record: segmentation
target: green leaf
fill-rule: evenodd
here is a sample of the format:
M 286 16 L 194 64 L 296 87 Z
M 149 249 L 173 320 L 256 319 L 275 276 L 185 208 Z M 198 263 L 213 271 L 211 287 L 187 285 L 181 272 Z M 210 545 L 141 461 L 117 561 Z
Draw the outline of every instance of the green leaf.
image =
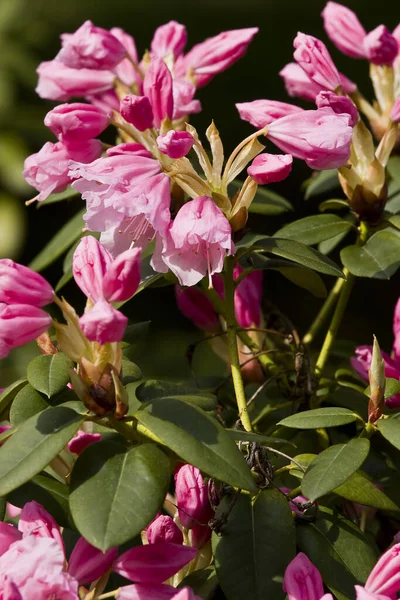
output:
M 325 274 L 344 278 L 343 272 L 333 261 L 316 250 L 302 243 L 291 240 L 272 237 L 266 238 L 256 243 L 257 247 L 260 251 L 271 253 L 293 261 L 306 267 Z
M 196 406 L 174 398 L 155 398 L 144 408 L 135 412 L 134 417 L 163 443 L 184 460 L 201 470 L 208 475 L 236 487 L 256 493 L 257 489 L 253 478 L 243 456 L 230 436 L 220 424 Z
M 297 542 L 301 551 L 305 553 L 320 572 L 325 584 L 338 600 L 352 600 L 354 596 L 354 584 L 363 585 L 368 577 L 378 558 L 378 554 L 374 548 L 369 545 L 366 537 L 354 524 L 328 509 L 320 506 L 318 519 L 314 522 L 305 524 L 297 522 Z
M 390 176 L 396 183 L 400 183 L 400 157 L 398 156 L 391 156 L 388 162 L 387 166 L 387 170 Z
M 29 384 L 24 386 L 16 396 L 10 408 L 10 422 L 13 426 L 19 425 L 31 417 L 49 407 L 49 403 Z
M 206 568 L 198 570 L 185 577 L 179 585 L 178 589 L 185 587 L 190 587 L 196 596 L 200 596 L 204 600 L 211 600 L 218 585 L 218 581 L 214 566 L 210 566 Z
M 123 342 L 129 345 L 135 344 L 142 341 L 146 338 L 148 334 L 151 321 L 143 321 L 145 322 L 133 323 L 128 325 L 124 333 Z
M 350 501 L 358 503 L 363 505 L 373 507 L 385 511 L 400 512 L 400 508 L 382 491 L 374 485 L 362 471 L 357 471 L 345 482 L 333 490 L 334 493 Z
M 394 447 L 400 450 L 400 420 L 393 418 L 388 418 L 384 419 L 379 419 L 376 424 L 380 432 L 386 440 L 390 442 Z
M 339 187 L 338 172 L 335 168 L 334 170 L 329 170 L 314 172 L 312 177 L 306 182 L 307 185 L 305 193 L 305 199 L 307 200 L 312 197 L 317 196 L 323 193 L 330 191 Z
M 341 259 L 345 267 L 355 276 L 382 279 L 389 279 L 397 270 L 400 265 L 400 238 L 393 233 L 385 231 L 378 231 L 361 247 L 354 245 L 349 246 L 341 250 Z
M 35 475 L 45 468 L 51 461 L 65 446 L 78 430 L 84 419 L 84 415 L 77 412 L 71 406 L 79 403 L 71 403 L 70 407 L 66 405 L 49 408 L 27 420 L 16 428 L 15 432 L 0 449 L 0 496 L 3 496 L 25 483 Z
M 230 436 L 230 437 L 236 441 L 242 441 L 255 442 L 261 445 L 269 445 L 273 447 L 276 446 L 287 445 L 294 446 L 296 445 L 288 440 L 270 436 L 261 435 L 249 432 L 233 429 L 225 429 Z
M 296 551 L 294 523 L 288 503 L 282 494 L 274 490 L 262 490 L 254 500 L 242 494 L 238 496 L 220 536 L 213 533 L 212 544 L 216 570 L 219 582 L 226 597 L 230 600 L 265 600 L 270 597 L 276 600 L 286 597 L 282 587 L 284 571 L 290 561 L 294 558 Z M 226 510 L 229 500 L 223 503 L 222 510 Z
M 334 407 L 328 407 L 305 411 L 290 416 L 280 421 L 277 425 L 282 425 L 288 427 L 299 429 L 316 429 L 326 427 L 334 427 L 354 422 L 358 417 L 354 412 L 346 408 Z
M 82 218 L 85 211 L 84 209 L 71 218 L 58 232 L 39 254 L 37 255 L 29 265 L 29 267 L 36 271 L 41 271 L 54 262 L 82 235 L 83 222 Z
M 294 240 L 309 245 L 316 244 L 329 239 L 337 235 L 347 231 L 352 228 L 351 224 L 338 216 L 330 214 L 323 214 L 319 215 L 315 215 L 303 218 L 287 225 L 274 234 L 274 237 Z
M 143 375 L 139 367 L 133 362 L 127 359 L 123 358 L 122 361 L 122 373 L 121 380 L 124 385 L 134 382 L 139 381 L 143 379 Z
M 308 291 L 318 298 L 325 298 L 327 294 L 327 291 L 324 283 L 321 277 L 314 271 L 310 269 L 299 267 L 296 265 L 293 267 L 284 267 L 276 268 L 275 270 L 279 271 L 282 275 L 296 285 Z
M 21 389 L 28 384 L 27 379 L 20 379 L 6 387 L 0 395 L 0 418 L 6 418 L 8 410 L 15 397 Z
M 370 445 L 369 440 L 365 438 L 354 438 L 346 444 L 337 444 L 330 447 L 319 454 L 311 463 L 306 472 L 302 481 L 302 493 L 313 502 L 317 499 L 335 489 L 347 480 L 351 475 L 357 471 L 368 456 Z
M 72 366 L 72 361 L 62 353 L 58 353 L 53 355 L 42 355 L 37 357 L 30 362 L 27 369 L 27 377 L 30 384 L 37 390 L 50 398 L 65 389 L 70 380 L 70 369 Z
M 206 411 L 211 411 L 215 409 L 217 403 L 217 399 L 215 395 L 198 388 L 191 388 L 180 384 L 157 380 L 148 380 L 138 386 L 136 393 L 137 398 L 142 402 L 152 401 L 157 398 L 173 398 L 193 404 Z
M 333 210 L 349 209 L 349 206 L 348 201 L 341 199 L 329 199 L 320 203 L 319 207 L 318 207 L 320 212 L 323 212 Z
M 11 492 L 7 497 L 8 501 L 21 508 L 28 502 L 34 500 L 43 506 L 55 519 L 60 526 L 65 527 L 71 527 L 71 522 L 68 503 L 69 493 L 68 487 L 48 475 L 40 474 L 35 476 L 29 481 Z
M 71 513 L 78 530 L 91 544 L 103 551 L 111 547 L 120 545 L 130 540 L 146 527 L 160 508 L 167 492 L 171 474 L 168 457 L 154 444 L 144 444 L 128 449 L 123 445 L 112 441 L 101 441 L 85 449 L 78 458 L 73 470 L 71 480 L 70 503 Z

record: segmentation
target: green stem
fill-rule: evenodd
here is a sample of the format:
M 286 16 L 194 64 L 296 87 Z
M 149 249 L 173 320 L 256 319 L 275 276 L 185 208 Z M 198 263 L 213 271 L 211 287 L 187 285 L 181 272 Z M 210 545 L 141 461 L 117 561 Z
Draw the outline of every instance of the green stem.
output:
M 298 486 L 292 490 L 286 495 L 291 499 L 293 499 L 299 495 L 300 495 L 302 491 L 301 486 Z
M 322 307 L 313 322 L 310 328 L 306 334 L 303 339 L 303 343 L 310 344 L 314 339 L 320 329 L 325 322 L 332 310 L 337 301 L 338 297 L 345 282 L 344 278 L 338 278 L 335 284 L 331 290 Z
M 373 424 L 369 422 L 367 422 L 364 428 L 359 436 L 359 438 L 365 438 L 369 439 L 375 432 L 375 428 Z
M 237 324 L 235 315 L 234 300 L 234 293 L 235 289 L 233 273 L 235 262 L 234 257 L 227 257 L 225 265 L 225 296 L 226 302 L 225 306 L 228 349 L 231 366 L 232 379 L 234 387 L 239 413 L 239 417 L 245 430 L 251 432 L 252 428 L 251 421 L 248 413 L 247 402 L 242 378 L 240 370 L 240 366 L 237 342 Z

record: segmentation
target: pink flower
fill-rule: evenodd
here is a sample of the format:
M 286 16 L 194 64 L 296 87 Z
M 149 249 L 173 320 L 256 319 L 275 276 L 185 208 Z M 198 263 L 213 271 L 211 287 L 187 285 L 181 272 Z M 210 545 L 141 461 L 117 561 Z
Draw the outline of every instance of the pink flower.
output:
M 70 184 L 71 178 L 68 173 L 70 160 L 77 160 L 83 162 L 90 162 L 99 157 L 102 151 L 102 144 L 97 140 L 88 140 L 80 142 L 76 141 L 71 141 L 68 145 L 62 142 L 53 143 L 47 142 L 38 153 L 33 154 L 25 159 L 24 166 L 23 175 L 28 184 L 35 188 L 39 193 L 35 199 L 39 201 L 46 199 L 50 194 L 62 191 Z
M 172 120 L 173 112 L 173 106 L 172 77 L 171 73 L 163 60 L 159 58 L 153 58 L 144 78 L 143 87 L 144 94 L 149 98 L 153 111 L 155 127 L 159 128 L 163 120 L 167 117 Z
M 388 596 L 379 594 L 376 594 L 368 591 L 363 587 L 359 585 L 355 585 L 356 595 L 356 600 L 389 600 Z
M 310 168 L 318 170 L 337 168 L 344 165 L 350 156 L 350 146 L 352 135 L 352 129 L 349 124 L 349 117 L 346 113 L 338 115 L 329 108 L 314 110 L 309 110 L 287 116 L 272 122 L 269 126 L 266 136 L 285 153 L 290 154 L 305 161 Z
M 165 240 L 162 255 L 162 262 L 175 273 L 182 285 L 192 286 L 198 283 L 208 272 L 209 278 L 213 274 L 222 270 L 225 256 L 233 253 L 235 248 L 231 238 L 231 228 L 227 219 L 210 197 L 202 196 L 186 203 L 180 209 L 170 228 L 168 236 Z
M 60 61 L 68 67 L 76 69 L 95 69 L 106 70 L 114 68 L 122 59 L 126 54 L 126 50 L 119 40 L 108 31 L 102 28 L 94 26 L 92 22 L 88 20 L 73 34 L 64 34 L 61 36 L 62 42 L 62 48 L 57 55 L 56 60 Z
M 36 91 L 41 98 L 62 101 L 68 101 L 72 96 L 83 97 L 101 93 L 113 88 L 115 78 L 115 74 L 110 71 L 90 69 L 74 69 L 69 67 L 57 60 L 42 62 L 37 69 L 39 79 Z
M 136 85 L 139 93 L 141 92 L 142 82 L 142 78 L 132 63 L 138 63 L 138 58 L 136 46 L 134 38 L 122 29 L 114 26 L 110 31 L 111 34 L 121 42 L 125 49 L 127 54 L 127 58 L 123 58 L 114 69 L 117 76 L 125 85 L 129 86 Z
M 303 109 L 295 105 L 277 101 L 260 99 L 251 102 L 239 103 L 235 105 L 239 112 L 241 119 L 247 121 L 259 130 L 269 124 L 273 121 L 289 114 L 298 113 L 303 111 Z
M 301 509 L 298 505 L 303 504 L 305 504 L 309 502 L 308 500 L 305 496 L 299 495 L 289 502 L 289 504 L 291 511 L 298 515 L 303 515 L 303 511 Z M 285 494 L 287 494 L 291 492 L 290 488 L 282 487 L 278 488 Z
M 123 553 L 114 563 L 113 570 L 124 577 L 139 583 L 161 583 L 167 580 L 195 557 L 198 549 L 179 544 L 175 544 L 170 542 L 152 544 L 141 546 L 137 546 Z
M 249 28 L 223 32 L 214 37 L 207 39 L 203 42 L 194 46 L 186 55 L 178 59 L 175 66 L 176 76 L 183 77 L 192 72 L 196 80 L 196 86 L 201 87 L 208 83 L 216 74 L 225 70 L 244 55 L 248 46 L 257 32 L 259 28 Z
M 157 143 L 158 147 L 162 153 L 167 155 L 171 158 L 176 159 L 182 158 L 188 154 L 194 143 L 194 138 L 190 133 L 183 131 L 177 131 L 171 130 L 164 135 L 157 136 Z
M 321 576 L 317 568 L 315 567 L 304 553 L 300 552 L 289 564 L 285 570 L 283 588 L 287 595 L 289 600 L 321 600 L 324 596 L 323 584 Z M 328 594 L 324 597 L 332 599 L 332 595 Z
M 146 529 L 146 534 L 148 543 L 151 544 L 169 542 L 176 544 L 183 544 L 183 534 L 179 528 L 170 516 L 163 515 L 159 515 L 153 519 Z
M 78 455 L 82 453 L 84 449 L 93 443 L 101 440 L 101 434 L 97 433 L 89 433 L 79 430 L 75 436 L 68 443 L 68 448 L 70 452 Z
M 378 65 L 391 65 L 398 54 L 398 44 L 395 38 L 384 25 L 380 25 L 368 34 L 363 41 L 363 48 L 364 46 L 366 56 L 371 63 Z
M 0 556 L 6 553 L 10 547 L 13 543 L 22 539 L 22 534 L 17 528 L 10 524 L 2 522 L 0 522 Z
M 395 123 L 399 123 L 400 121 L 400 97 L 395 100 L 395 101 L 391 110 L 390 115 L 391 120 Z
M 395 544 L 382 555 L 371 572 L 365 584 L 365 590 L 370 593 L 384 596 L 395 600 L 400 589 L 400 544 Z
M 312 80 L 325 88 L 333 91 L 341 85 L 339 73 L 335 66 L 325 45 L 318 39 L 312 36 L 299 32 L 296 37 L 293 44 L 295 49 L 294 56 L 295 60 Z
M 200 471 L 191 465 L 185 464 L 179 469 L 175 475 L 175 489 L 176 501 L 178 508 L 179 519 L 183 527 L 190 529 L 198 525 L 202 526 L 204 530 L 208 529 L 208 522 L 213 514 L 209 499 L 208 486 L 204 481 Z
M 109 118 L 102 110 L 90 104 L 77 103 L 71 104 L 63 104 L 56 107 L 47 114 L 44 120 L 44 124 L 61 140 L 74 140 L 78 141 L 87 140 L 96 137 L 105 130 L 109 123 Z
M 359 21 L 355 13 L 350 9 L 335 2 L 328 2 L 321 14 L 323 18 L 325 31 L 330 39 L 336 46 L 339 50 L 348 56 L 355 58 L 365 58 L 365 53 L 363 45 L 363 41 L 366 35 L 366 31 Z
M 156 56 L 160 58 L 166 57 L 172 54 L 175 59 L 182 54 L 187 42 L 187 35 L 185 26 L 175 21 L 171 21 L 157 28 L 154 34 L 151 44 L 151 52 Z
M 353 103 L 350 99 L 344 96 L 338 96 L 333 92 L 325 90 L 319 93 L 315 101 L 318 108 L 322 108 L 327 107 L 331 108 L 335 113 L 340 114 L 348 114 L 350 117 L 349 124 L 352 128 L 357 123 L 358 119 L 358 113 L 357 109 Z
M 372 359 L 372 346 L 360 346 L 355 349 L 356 356 L 351 358 L 350 361 L 353 367 L 361 378 L 368 382 L 369 378 L 368 372 L 370 368 Z M 382 357 L 385 364 L 385 376 L 389 378 L 400 380 L 400 362 L 397 358 L 393 359 L 385 352 L 381 350 Z M 390 408 L 400 408 L 400 393 L 385 400 L 385 404 Z
M 76 544 L 71 554 L 68 564 L 68 573 L 79 582 L 79 585 L 88 584 L 96 580 L 110 569 L 118 555 L 118 548 L 111 548 L 104 553 L 91 545 L 82 536 Z
M 102 110 L 110 118 L 114 110 L 118 112 L 120 107 L 120 103 L 119 99 L 113 88 L 109 90 L 96 94 L 85 96 L 85 99 L 93 105 Z
M 147 96 L 136 96 L 131 94 L 126 96 L 121 100 L 120 107 L 120 112 L 122 116 L 127 122 L 133 124 L 140 132 L 152 128 L 154 116 L 150 102 Z
M 201 111 L 201 104 L 199 100 L 193 100 L 197 88 L 189 81 L 182 79 L 174 79 L 173 81 L 173 101 L 174 107 L 173 118 L 174 120 L 182 118 L 189 114 L 197 113 Z
M 104 300 L 99 300 L 94 306 L 79 319 L 79 324 L 81 329 L 89 341 L 96 341 L 101 345 L 114 342 L 119 342 L 122 340 L 128 321 L 127 317 L 113 307 Z
M 111 302 L 119 302 L 127 300 L 135 294 L 140 282 L 140 258 L 141 252 L 140 248 L 130 248 L 116 257 L 107 267 L 103 282 L 103 290 L 104 298 Z
M 310 78 L 300 65 L 296 63 L 288 63 L 280 72 L 279 74 L 284 80 L 286 90 L 289 96 L 299 97 L 304 99 L 314 101 L 319 92 L 327 88 L 318 84 Z M 349 94 L 354 93 L 358 89 L 356 85 L 341 73 L 339 73 L 339 76 L 342 87 L 344 93 Z
M 118 600 L 201 600 L 201 598 L 193 593 L 192 589 L 188 587 L 185 587 L 178 590 L 171 586 L 163 584 L 152 584 L 136 584 L 120 588 L 120 591 L 118 595 Z
M 256 157 L 248 168 L 247 173 L 257 184 L 262 185 L 282 181 L 290 174 L 292 166 L 293 158 L 290 154 L 278 155 L 264 153 Z
M 175 293 L 177 304 L 183 315 L 189 319 L 199 328 L 211 332 L 217 329 L 219 324 L 217 314 L 210 300 L 198 289 L 194 287 L 184 288 L 175 285 Z
M 31 269 L 15 262 L 10 259 L 0 259 L 0 302 L 8 304 L 27 304 L 39 307 L 45 306 L 53 301 L 54 291 L 48 282 L 42 276 Z
M 50 316 L 44 311 L 38 307 L 24 304 L 15 304 L 9 305 L 0 303 L 0 358 L 5 358 L 11 349 L 25 344 L 33 340 L 44 332 L 51 326 L 52 320 Z
M 261 270 L 256 270 L 245 276 L 236 287 L 234 298 L 235 311 L 236 319 L 241 328 L 259 327 L 261 322 L 261 307 L 262 289 L 263 275 Z M 244 270 L 238 263 L 234 270 L 235 281 Z
M 34 501 L 32 501 L 25 504 L 22 510 L 18 524 L 18 528 L 25 538 L 28 535 L 40 538 L 53 538 L 58 544 L 64 553 L 64 544 L 60 529 L 53 517 L 39 504 Z

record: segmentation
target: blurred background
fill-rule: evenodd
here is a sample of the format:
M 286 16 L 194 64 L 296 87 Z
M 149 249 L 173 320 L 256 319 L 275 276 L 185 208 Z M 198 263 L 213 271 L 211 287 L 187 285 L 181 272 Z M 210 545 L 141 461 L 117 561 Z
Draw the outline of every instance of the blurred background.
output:
M 322 0 L 303 2 L 292 0 L 164 0 L 71 0 L 64 2 L 49 0 L 0 0 L 0 255 L 28 264 L 68 219 L 81 208 L 82 201 L 78 199 L 42 207 L 35 205 L 25 207 L 24 202 L 35 195 L 20 176 L 25 156 L 38 151 L 53 135 L 43 126 L 43 118 L 53 104 L 40 99 L 34 92 L 37 79 L 35 70 L 40 61 L 53 59 L 60 46 L 59 34 L 75 31 L 86 18 L 105 28 L 119 26 L 134 36 L 140 54 L 148 48 L 155 28 L 172 19 L 185 23 L 188 30 L 188 47 L 223 30 L 254 26 L 261 29 L 244 58 L 197 93 L 204 111 L 191 119 L 201 134 L 214 118 L 228 154 L 253 129 L 238 118 L 234 103 L 263 98 L 288 101 L 279 72 L 292 57 L 292 41 L 298 30 L 325 40 L 339 69 L 356 82 L 367 97 L 371 97 L 367 63 L 345 57 L 328 41 L 323 29 L 320 14 L 326 3 Z M 127 305 L 124 310 L 134 322 L 151 320 L 150 334 L 145 344 L 140 346 L 136 357 L 146 376 L 186 378 L 191 374 L 184 354 L 188 344 L 202 337 L 178 311 L 175 304 L 173 287 L 147 289 Z M 392 340 L 391 328 L 393 307 L 400 293 L 400 274 L 388 282 L 360 279 L 351 300 L 341 333 L 354 344 L 371 343 L 373 332 L 377 335 L 383 349 L 390 351 Z M 265 278 L 265 296 L 285 313 L 304 334 L 322 302 L 283 279 L 279 273 L 269 272 Z M 316 211 L 317 199 L 305 202 L 301 184 L 311 172 L 297 160 L 291 178 L 273 188 L 293 203 L 296 213 L 273 217 L 251 216 L 250 225 L 257 232 L 272 233 L 290 220 Z M 391 1 L 347 0 L 346 5 L 357 13 L 367 32 L 383 22 L 391 31 L 398 23 L 398 5 Z M 38 351 L 33 345 L 12 352 L 9 358 L 0 362 L 0 389 L 24 374 L 27 360 Z M 218 371 L 222 367 L 206 349 L 195 354 L 195 372 Z M 83 308 L 83 299 L 72 283 L 63 289 L 64 296 L 79 308 Z M 61 278 L 61 260 L 43 273 L 53 285 Z M 334 282 L 327 277 L 329 288 Z

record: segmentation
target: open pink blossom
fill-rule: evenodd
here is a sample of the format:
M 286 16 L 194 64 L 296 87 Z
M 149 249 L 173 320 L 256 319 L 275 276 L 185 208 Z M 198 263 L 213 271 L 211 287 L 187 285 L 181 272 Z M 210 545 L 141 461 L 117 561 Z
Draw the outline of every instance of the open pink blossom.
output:
M 318 110 L 309 110 L 289 115 L 272 122 L 269 126 L 266 136 L 283 151 L 305 161 L 310 168 L 318 170 L 338 168 L 346 163 L 350 155 L 350 146 L 352 135 L 352 129 L 349 123 L 350 117 L 346 114 L 337 114 L 329 108 L 323 108 Z
M 322 600 L 323 598 L 333 600 L 331 593 L 324 595 L 323 582 L 320 574 L 317 568 L 315 567 L 304 553 L 300 552 L 289 564 L 285 570 L 283 588 L 287 595 L 289 600 Z
M 171 73 L 163 60 L 159 58 L 153 58 L 147 71 L 144 79 L 143 86 L 144 95 L 147 96 L 150 101 L 153 112 L 155 126 L 159 128 L 163 120 L 167 117 L 172 120 L 173 112 L 173 94 L 172 87 L 173 85 Z
M 33 340 L 44 332 L 51 326 L 52 320 L 50 316 L 43 310 L 35 306 L 23 304 L 16 304 L 8 305 L 0 302 L 0 358 L 7 356 L 11 349 L 21 346 Z
M 373 594 L 378 594 L 389 598 L 393 600 L 397 599 L 397 592 L 400 591 L 400 544 L 395 544 L 382 555 L 371 572 L 364 586 L 366 591 Z
M 242 120 L 247 121 L 255 127 L 260 129 L 271 123 L 273 121 L 289 114 L 302 112 L 303 109 L 295 105 L 277 101 L 260 99 L 249 102 L 239 103 L 235 105 Z
M 56 58 L 70 68 L 79 69 L 95 69 L 106 70 L 114 68 L 122 59 L 126 55 L 126 50 L 119 40 L 108 31 L 102 28 L 94 26 L 92 22 L 89 20 L 82 24 L 76 32 L 72 34 L 64 34 L 61 36 L 62 42 L 62 47 Z
M 159 149 L 162 153 L 167 155 L 171 158 L 176 159 L 182 158 L 188 154 L 194 143 L 194 138 L 189 132 L 183 131 L 177 131 L 171 130 L 167 133 L 157 137 L 157 144 Z
M 39 307 L 44 306 L 52 302 L 54 295 L 54 291 L 50 285 L 40 274 L 25 266 L 14 262 L 10 259 L 0 259 L 0 303 L 13 304 L 26 304 Z
M 177 61 L 175 67 L 176 75 L 180 78 L 192 73 L 196 80 L 197 87 L 201 87 L 208 83 L 216 74 L 225 70 L 244 55 L 248 46 L 258 31 L 258 28 L 248 28 L 223 32 L 196 45 L 184 56 L 180 57 Z
M 371 63 L 378 65 L 391 65 L 397 56 L 398 54 L 398 44 L 395 38 L 384 25 L 380 25 L 368 34 L 363 41 L 363 48 L 364 46 L 366 56 Z
M 96 304 L 79 319 L 79 325 L 87 339 L 91 341 L 95 341 L 102 345 L 107 343 L 118 342 L 122 340 L 128 321 L 127 317 L 117 310 L 104 300 L 99 300 Z
M 32 501 L 25 504 L 22 510 L 18 524 L 18 528 L 25 538 L 28 535 L 43 538 L 53 538 L 58 544 L 64 553 L 64 544 L 60 528 L 53 517 L 39 504 L 34 501 Z
M 187 42 L 187 34 L 185 26 L 173 20 L 157 28 L 152 39 L 150 48 L 152 53 L 158 57 L 163 58 L 172 55 L 175 59 L 182 54 Z
M 114 82 L 116 77 L 114 73 L 110 71 L 94 69 L 75 69 L 69 67 L 57 60 L 53 60 L 41 63 L 37 69 L 39 79 L 36 91 L 41 98 L 60 101 L 66 101 L 73 97 L 84 97 L 104 92 L 113 88 Z
M 177 544 L 183 544 L 183 536 L 182 532 L 172 518 L 166 515 L 157 515 L 150 524 L 146 527 L 146 535 L 148 543 L 151 544 L 169 542 Z
M 60 104 L 45 115 L 44 124 L 61 140 L 78 140 L 76 141 L 88 140 L 96 137 L 105 130 L 109 123 L 109 118 L 105 112 L 94 105 L 82 103 Z
M 279 74 L 284 80 L 286 90 L 289 96 L 302 98 L 306 100 L 315 101 L 316 96 L 323 90 L 327 89 L 326 87 L 317 83 L 311 79 L 299 64 L 295 63 L 288 63 L 280 72 Z M 341 73 L 339 73 L 340 82 L 344 93 L 350 94 L 355 92 L 357 88 L 355 84 Z
M 165 265 L 171 269 L 178 278 L 182 285 L 192 286 L 199 282 L 208 273 L 209 277 L 222 270 L 225 256 L 232 254 L 235 248 L 231 237 L 231 228 L 227 219 L 210 197 L 202 196 L 188 202 L 182 206 L 174 220 L 165 240 L 161 258 Z
M 349 123 L 350 127 L 354 127 L 358 120 L 358 113 L 357 109 L 349 97 L 335 95 L 335 93 L 327 90 L 324 90 L 319 93 L 315 100 L 318 108 L 330 107 L 336 114 L 348 114 L 350 118 Z
M 296 37 L 293 44 L 295 49 L 294 56 L 296 61 L 306 73 L 311 80 L 325 88 L 334 91 L 341 85 L 340 75 L 330 56 L 325 44 L 320 40 L 310 35 L 299 32 Z
M 17 528 L 10 524 L 4 522 L 0 522 L 0 556 L 7 552 L 10 547 L 13 543 L 22 539 L 22 534 Z
M 353 58 L 365 58 L 365 51 L 363 45 L 363 41 L 366 35 L 366 32 L 355 13 L 348 8 L 335 2 L 329 1 L 321 14 L 323 18 L 325 31 L 330 39 L 342 53 Z
M 262 185 L 281 181 L 288 177 L 291 171 L 293 158 L 290 154 L 280 155 L 264 153 L 255 158 L 252 163 L 247 169 L 248 174 L 257 184 Z

